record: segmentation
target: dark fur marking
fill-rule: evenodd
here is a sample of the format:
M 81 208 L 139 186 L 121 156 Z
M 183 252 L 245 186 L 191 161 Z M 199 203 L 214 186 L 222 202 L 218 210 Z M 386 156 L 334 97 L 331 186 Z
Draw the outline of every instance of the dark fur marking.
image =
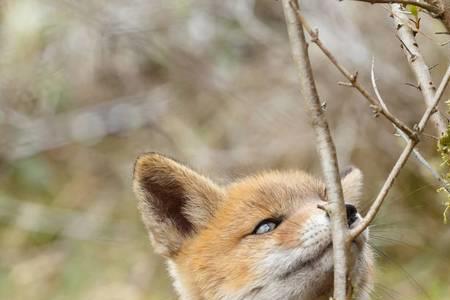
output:
M 340 177 L 342 178 L 346 177 L 349 174 L 354 170 L 354 167 L 352 166 L 350 166 L 348 167 L 342 171 L 341 170 Z
M 172 178 L 167 178 L 168 174 L 161 173 L 154 169 L 149 175 L 144 175 L 141 180 L 142 185 L 145 189 L 146 193 L 150 193 L 151 197 L 146 197 L 148 202 L 159 217 L 171 220 L 182 235 L 189 235 L 194 229 L 192 224 L 183 213 L 183 208 L 189 199 L 186 196 L 186 192 L 180 183 Z

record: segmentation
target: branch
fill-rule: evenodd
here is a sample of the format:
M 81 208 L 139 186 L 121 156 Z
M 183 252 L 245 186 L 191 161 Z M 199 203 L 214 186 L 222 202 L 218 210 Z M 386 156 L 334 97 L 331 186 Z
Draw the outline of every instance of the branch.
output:
M 351 240 L 355 238 L 365 230 L 373 220 L 378 212 L 382 204 L 400 171 L 405 164 L 411 153 L 418 142 L 409 139 L 405 148 L 394 166 L 375 200 L 372 204 L 368 212 L 361 222 L 356 227 L 351 230 L 350 236 Z M 417 131 L 419 135 L 422 133 L 427 123 L 440 101 L 444 91 L 447 86 L 450 79 L 450 65 L 449 65 L 446 72 L 432 101 L 430 106 L 428 106 L 417 127 Z
M 428 108 L 433 105 L 433 101 L 435 94 L 435 90 L 429 69 L 422 55 L 419 50 L 418 45 L 415 39 L 415 33 L 412 28 L 407 14 L 402 6 L 397 4 L 391 5 L 394 22 L 397 30 L 398 36 L 402 44 L 403 51 L 416 78 L 426 104 Z M 447 128 L 446 124 L 440 115 L 435 113 L 435 110 L 431 118 L 439 136 L 445 133 Z
M 423 156 L 418 149 L 414 148 L 413 153 L 416 158 L 432 175 L 446 191 L 450 194 L 450 183 L 437 172 Z M 372 61 L 371 74 L 371 79 L 374 90 L 378 100 L 383 108 L 388 111 L 388 109 L 378 89 L 375 76 L 374 67 L 375 61 L 373 57 Z M 407 143 L 409 139 L 407 135 L 406 135 L 393 124 L 396 129 L 396 133 L 401 136 Z
M 437 107 L 446 88 L 450 80 L 450 65 L 449 65 L 437 90 L 432 101 L 431 100 L 431 105 L 428 106 L 426 111 L 423 116 L 418 125 L 418 129 L 417 129 L 419 134 L 422 133 L 428 121 L 432 116 L 436 115 L 441 116 L 437 114 L 435 114 L 436 110 Z
M 435 94 L 428 67 L 426 65 L 415 41 L 414 34 L 408 24 L 408 19 L 402 10 L 401 6 L 397 4 L 393 4 L 392 9 L 396 25 L 401 41 L 404 46 L 404 51 L 419 82 L 424 99 L 427 104 L 427 108 L 420 121 L 417 127 L 418 136 L 422 133 L 429 119 L 433 117 L 433 121 L 440 135 L 445 132 L 445 127 L 444 122 L 438 114 L 435 114 L 436 110 L 444 91 L 447 86 L 450 79 L 450 64 Z M 400 171 L 406 162 L 418 141 L 414 141 L 409 139 L 406 146 L 398 160 L 391 171 L 377 197 L 371 206 L 368 212 L 360 224 L 352 230 L 350 235 L 353 239 L 359 235 L 372 221 L 375 217 Z
M 393 4 L 395 3 L 403 5 L 413 5 L 424 9 L 438 16 L 440 16 L 443 12 L 443 10 L 439 7 L 425 2 L 421 2 L 412 0 L 354 0 L 352 1 L 365 2 L 372 4 Z
M 361 84 L 358 79 L 358 76 L 351 73 L 341 64 L 337 60 L 327 47 L 323 44 L 319 37 L 318 32 L 311 29 L 311 27 L 308 23 L 304 18 L 298 9 L 294 7 L 295 12 L 299 23 L 303 24 L 303 26 L 311 38 L 311 41 L 316 44 L 325 55 L 339 71 L 342 75 L 348 79 L 349 83 L 339 83 L 343 85 L 356 88 L 364 98 L 366 98 L 374 112 L 382 115 L 407 135 L 410 139 L 417 139 L 416 133 L 405 124 L 387 110 L 379 105 L 377 101 Z
M 350 299 L 346 297 L 347 286 L 347 278 L 349 262 L 348 255 L 348 232 L 346 218 L 346 213 L 339 173 L 335 147 L 331 136 L 329 127 L 323 111 L 321 107 L 321 103 L 316 88 L 308 52 L 308 47 L 305 37 L 302 25 L 297 18 L 294 8 L 299 9 L 298 1 L 284 0 L 282 1 L 293 58 L 297 65 L 297 69 L 300 81 L 301 94 L 309 107 L 311 113 L 313 126 L 316 136 L 318 150 L 320 158 L 329 200 L 329 204 L 327 210 L 330 214 L 332 234 L 334 269 L 334 299 L 339 300 Z

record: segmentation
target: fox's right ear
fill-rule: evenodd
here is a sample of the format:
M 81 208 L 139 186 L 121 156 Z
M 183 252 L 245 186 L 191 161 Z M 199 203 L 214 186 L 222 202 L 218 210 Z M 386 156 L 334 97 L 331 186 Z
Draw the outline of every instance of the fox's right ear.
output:
M 355 167 L 351 166 L 345 169 L 341 174 L 341 181 L 345 202 L 351 204 L 355 205 L 360 210 L 360 201 L 362 196 L 363 184 L 363 175 L 360 169 Z
M 149 153 L 139 156 L 135 164 L 133 184 L 134 190 L 139 202 L 138 206 L 156 252 L 165 256 L 171 256 L 176 254 L 185 239 L 193 235 L 206 224 L 213 215 L 218 204 L 223 197 L 223 190 L 207 178 L 171 159 L 156 153 Z

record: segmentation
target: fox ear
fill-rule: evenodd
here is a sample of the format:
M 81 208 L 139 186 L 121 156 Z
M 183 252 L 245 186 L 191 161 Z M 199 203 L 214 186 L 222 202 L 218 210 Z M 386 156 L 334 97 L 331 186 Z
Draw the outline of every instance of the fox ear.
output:
M 148 153 L 140 156 L 135 163 L 133 185 L 134 190 L 139 202 L 138 206 L 156 252 L 165 256 L 172 256 L 177 252 L 185 239 L 195 234 L 195 232 L 204 227 L 213 214 L 223 195 L 222 189 L 207 178 L 180 164 L 175 161 L 157 153 Z
M 359 207 L 359 203 L 362 195 L 363 185 L 363 175 L 361 171 L 356 167 L 350 166 L 341 173 L 341 182 L 343 190 L 344 198 L 345 202 L 355 205 L 357 207 Z

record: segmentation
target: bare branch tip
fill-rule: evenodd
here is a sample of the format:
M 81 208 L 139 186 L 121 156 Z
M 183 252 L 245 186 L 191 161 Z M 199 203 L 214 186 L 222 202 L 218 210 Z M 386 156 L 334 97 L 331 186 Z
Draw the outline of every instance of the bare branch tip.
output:
M 338 84 L 338 85 L 348 87 L 353 87 L 353 84 L 352 83 L 339 81 Z

